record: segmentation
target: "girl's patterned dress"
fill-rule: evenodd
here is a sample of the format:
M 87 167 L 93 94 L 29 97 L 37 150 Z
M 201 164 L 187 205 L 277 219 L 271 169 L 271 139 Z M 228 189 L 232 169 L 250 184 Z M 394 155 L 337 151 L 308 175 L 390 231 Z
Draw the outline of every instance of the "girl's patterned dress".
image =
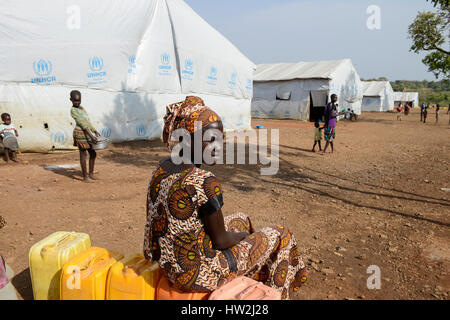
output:
M 71 113 L 71 117 L 76 121 L 76 126 L 73 132 L 74 146 L 84 150 L 92 148 L 92 142 L 89 136 L 85 134 L 84 130 L 88 129 L 94 133 L 95 129 L 92 125 L 90 121 L 87 113 L 85 109 L 81 106 L 77 108 L 72 106 Z
M 145 229 L 144 252 L 146 258 L 153 261 L 158 261 L 165 274 L 176 287 L 182 290 L 192 292 L 211 292 L 238 276 L 247 276 L 262 282 L 280 291 L 283 299 L 287 299 L 302 286 L 306 279 L 306 270 L 293 234 L 286 228 L 280 225 L 264 229 L 256 233 L 249 218 L 240 212 L 225 218 L 226 229 L 230 232 L 246 232 L 251 234 L 234 247 L 222 251 L 214 249 L 210 238 L 205 229 L 201 218 L 220 210 L 223 205 L 223 197 L 220 183 L 213 174 L 195 167 L 179 172 L 167 172 L 159 166 L 153 174 L 148 191 L 147 208 L 147 221 Z

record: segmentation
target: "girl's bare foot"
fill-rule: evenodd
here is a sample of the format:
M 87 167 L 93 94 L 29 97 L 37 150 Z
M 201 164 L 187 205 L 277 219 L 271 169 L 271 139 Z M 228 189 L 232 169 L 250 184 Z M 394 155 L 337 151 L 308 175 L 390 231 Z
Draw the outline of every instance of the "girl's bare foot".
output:
M 97 175 L 92 174 L 88 176 L 90 177 L 89 178 L 93 180 L 99 180 L 101 179 L 96 176 Z
M 83 180 L 83 182 L 88 183 L 92 183 L 95 181 L 93 180 L 89 177 L 84 177 Z

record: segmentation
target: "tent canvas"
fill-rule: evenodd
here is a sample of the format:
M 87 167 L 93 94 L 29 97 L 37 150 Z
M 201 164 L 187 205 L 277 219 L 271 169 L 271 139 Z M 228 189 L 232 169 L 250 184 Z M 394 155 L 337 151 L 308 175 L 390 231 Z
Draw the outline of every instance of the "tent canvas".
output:
M 384 112 L 389 111 L 394 109 L 394 92 L 391 85 L 388 81 L 363 81 L 363 91 L 362 112 Z
M 419 93 L 417 92 L 394 92 L 394 102 L 395 106 L 400 106 L 398 105 L 403 104 L 407 103 L 410 104 L 412 108 L 419 106 Z
M 252 116 L 258 118 L 296 119 L 306 121 L 321 118 L 326 105 L 331 94 L 338 94 L 339 109 L 351 109 L 357 114 L 361 114 L 362 83 L 350 59 L 340 60 L 309 62 L 266 64 L 258 65 L 254 75 L 254 95 L 252 103 Z M 281 96 L 288 96 L 288 99 L 282 99 Z
M 251 117 L 252 81 L 255 65 L 224 37 L 201 18 L 183 0 L 75 0 L 71 1 L 49 0 L 34 1 L 18 0 L 0 1 L 0 112 L 8 112 L 21 133 L 19 139 L 22 150 L 45 151 L 70 148 L 73 142 L 72 131 L 74 124 L 70 114 L 69 92 L 74 89 L 82 91 L 82 104 L 87 110 L 95 127 L 114 142 L 156 138 L 160 137 L 162 132 L 162 121 L 166 105 L 182 100 L 188 95 L 198 95 L 223 118 L 225 130 L 251 128 Z

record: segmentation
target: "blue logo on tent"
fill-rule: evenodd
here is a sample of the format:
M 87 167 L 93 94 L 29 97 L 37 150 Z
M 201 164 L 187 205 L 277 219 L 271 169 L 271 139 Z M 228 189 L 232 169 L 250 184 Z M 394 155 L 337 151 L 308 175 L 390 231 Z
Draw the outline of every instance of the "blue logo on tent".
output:
M 47 76 L 51 74 L 52 70 L 52 64 L 50 60 L 48 60 L 40 59 L 37 63 L 36 60 L 33 64 L 33 68 L 36 75 L 41 76 Z
M 235 89 L 237 81 L 237 73 L 233 72 L 231 75 L 230 81 L 229 82 L 229 86 L 231 89 Z
M 212 85 L 216 85 L 217 82 L 218 68 L 214 66 L 213 66 L 210 68 L 210 72 L 208 78 L 208 84 Z
M 285 112 L 285 117 L 289 118 L 290 117 L 290 113 L 287 109 Z
M 169 65 L 170 63 L 170 55 L 167 53 L 163 53 L 161 56 L 161 64 L 164 65 Z
M 103 70 L 104 64 L 104 62 L 102 57 L 101 57 L 94 56 L 89 59 L 88 65 L 89 63 L 89 67 L 92 72 L 87 74 L 88 81 L 88 85 L 92 85 L 105 83 L 107 82 L 103 78 L 108 74 Z
M 218 72 L 218 69 L 215 67 L 211 67 L 210 72 L 210 77 L 216 77 Z
M 158 73 L 161 75 L 169 75 L 171 74 L 170 71 L 172 69 L 171 62 L 171 58 L 170 54 L 166 53 L 162 53 L 160 57 L 161 63 L 158 68 L 159 68 L 160 72 Z
M 56 145 L 64 145 L 67 141 L 68 140 L 67 136 L 64 132 L 60 131 L 51 135 L 52 142 Z
M 186 59 L 185 64 L 185 69 L 189 71 L 192 71 L 194 66 L 194 62 L 190 59 Z
M 128 73 L 133 74 L 135 73 L 136 65 L 136 57 L 137 56 L 133 55 L 129 57 L 129 62 L 130 70 L 129 68 Z
M 137 125 L 136 132 L 139 137 L 144 137 L 146 134 L 147 130 L 145 126 L 143 125 L 139 125 L 138 127 Z
M 51 75 L 53 70 L 53 66 L 51 61 L 50 60 L 42 59 L 42 58 L 38 60 L 33 62 L 33 68 L 34 72 L 38 77 L 33 78 L 31 79 L 31 83 L 40 83 L 38 84 L 55 82 L 56 81 L 56 77 Z
M 182 71 L 182 78 L 188 80 L 192 80 L 194 75 L 194 61 L 189 58 L 185 59 L 184 68 Z
M 132 68 L 136 68 L 136 56 L 134 55 L 132 56 L 130 56 L 129 61 L 130 67 Z
M 108 138 L 112 136 L 111 135 L 112 132 L 110 128 L 103 128 L 101 131 L 101 135 L 104 137 Z
M 100 57 L 96 57 L 96 56 L 89 59 L 89 65 L 91 70 L 95 72 L 101 71 L 103 68 L 103 59 Z

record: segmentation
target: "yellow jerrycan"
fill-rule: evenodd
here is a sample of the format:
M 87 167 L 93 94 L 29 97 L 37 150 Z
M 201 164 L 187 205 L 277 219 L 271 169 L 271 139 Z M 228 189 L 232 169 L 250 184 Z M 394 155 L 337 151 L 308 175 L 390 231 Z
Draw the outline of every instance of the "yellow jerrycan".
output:
M 154 263 L 145 259 L 140 253 L 126 257 L 112 266 L 108 274 L 106 300 L 156 300 L 156 289 L 159 281 L 162 275 L 162 272 L 157 262 Z
M 35 300 L 60 300 L 60 280 L 61 270 L 65 263 L 78 254 L 91 246 L 89 234 L 70 232 L 56 232 L 35 244 L 30 248 L 29 255 L 29 263 L 33 292 Z
M 106 282 L 108 273 L 112 265 L 123 258 L 123 254 L 102 248 L 95 247 L 91 247 L 72 258 L 63 266 L 60 285 L 61 300 L 105 300 L 106 294 Z

